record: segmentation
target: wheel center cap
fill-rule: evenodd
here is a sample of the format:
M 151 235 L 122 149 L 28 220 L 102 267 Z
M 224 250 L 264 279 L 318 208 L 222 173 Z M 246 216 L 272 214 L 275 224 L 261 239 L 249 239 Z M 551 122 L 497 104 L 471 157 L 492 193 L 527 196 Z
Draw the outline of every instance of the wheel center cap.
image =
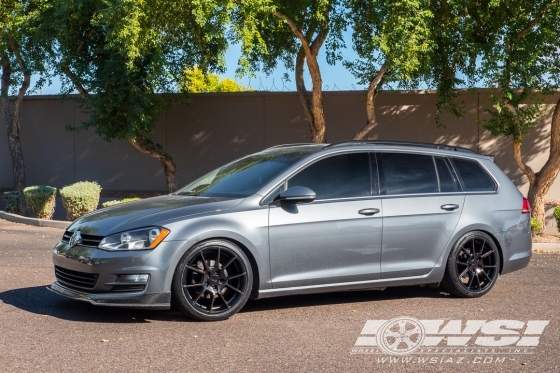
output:
M 218 275 L 214 274 L 215 275 L 211 275 L 208 279 L 210 284 L 215 285 L 219 284 L 220 278 Z

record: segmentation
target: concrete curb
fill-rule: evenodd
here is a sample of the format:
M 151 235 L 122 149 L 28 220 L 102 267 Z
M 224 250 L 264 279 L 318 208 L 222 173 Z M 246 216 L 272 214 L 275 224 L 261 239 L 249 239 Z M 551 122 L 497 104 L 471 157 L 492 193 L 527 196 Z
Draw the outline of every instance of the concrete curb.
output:
M 560 243 L 533 243 L 532 250 L 537 253 L 542 252 L 546 253 L 551 252 L 556 253 L 560 253 Z
M 39 219 L 26 217 L 19 215 L 15 214 L 11 214 L 0 210 L 0 218 L 13 222 L 18 223 L 36 226 L 43 227 L 47 227 L 65 229 L 72 223 L 67 221 L 49 220 Z

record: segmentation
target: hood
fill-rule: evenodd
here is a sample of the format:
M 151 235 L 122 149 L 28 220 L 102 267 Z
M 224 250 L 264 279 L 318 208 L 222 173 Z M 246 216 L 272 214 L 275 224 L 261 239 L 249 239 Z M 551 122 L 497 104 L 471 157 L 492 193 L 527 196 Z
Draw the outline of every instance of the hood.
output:
M 132 229 L 151 226 L 156 226 L 167 220 L 220 211 L 232 208 L 238 205 L 243 199 L 235 199 L 167 195 L 121 204 L 95 211 L 78 219 L 71 224 L 68 230 L 72 231 L 79 230 L 85 234 L 100 236 L 105 236 L 115 233 Z

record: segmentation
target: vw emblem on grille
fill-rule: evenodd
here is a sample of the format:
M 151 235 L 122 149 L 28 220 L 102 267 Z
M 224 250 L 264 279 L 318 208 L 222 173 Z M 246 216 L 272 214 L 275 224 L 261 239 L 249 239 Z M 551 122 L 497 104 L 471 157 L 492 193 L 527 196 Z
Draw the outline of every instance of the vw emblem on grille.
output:
M 73 233 L 69 240 L 69 245 L 71 248 L 77 245 L 81 245 L 82 243 L 82 239 L 81 234 L 79 230 L 78 230 Z

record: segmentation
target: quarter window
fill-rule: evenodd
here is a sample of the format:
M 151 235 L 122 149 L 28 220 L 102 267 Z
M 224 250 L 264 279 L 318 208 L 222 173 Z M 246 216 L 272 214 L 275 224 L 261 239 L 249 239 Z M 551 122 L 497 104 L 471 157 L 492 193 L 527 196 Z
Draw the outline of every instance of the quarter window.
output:
M 384 181 L 382 194 L 393 195 L 427 193 L 438 193 L 438 182 L 433 160 L 431 156 L 426 155 L 399 153 L 378 153 L 378 163 L 380 170 L 380 175 Z
M 368 153 L 350 153 L 329 157 L 321 160 L 309 166 L 291 178 L 288 182 L 288 187 L 297 186 L 304 186 L 313 190 L 317 195 L 316 200 L 371 196 L 370 161 Z
M 454 158 L 450 158 L 451 161 L 458 175 L 459 180 L 464 191 L 492 191 L 496 190 L 496 184 L 478 162 L 469 160 Z

